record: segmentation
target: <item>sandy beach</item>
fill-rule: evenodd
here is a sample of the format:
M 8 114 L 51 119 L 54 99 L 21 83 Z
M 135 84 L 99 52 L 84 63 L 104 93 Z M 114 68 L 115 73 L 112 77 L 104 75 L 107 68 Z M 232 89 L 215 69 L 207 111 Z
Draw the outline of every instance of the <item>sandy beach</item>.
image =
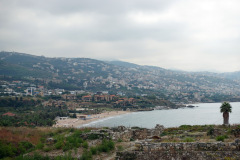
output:
M 131 113 L 130 111 L 109 111 L 111 112 L 106 112 L 99 114 L 87 115 L 87 119 L 85 120 L 78 118 L 69 118 L 61 120 L 60 119 L 56 121 L 56 124 L 52 127 L 71 127 L 75 128 L 85 124 L 91 123 L 91 122 L 106 118 L 111 117 L 112 117 L 124 114 Z

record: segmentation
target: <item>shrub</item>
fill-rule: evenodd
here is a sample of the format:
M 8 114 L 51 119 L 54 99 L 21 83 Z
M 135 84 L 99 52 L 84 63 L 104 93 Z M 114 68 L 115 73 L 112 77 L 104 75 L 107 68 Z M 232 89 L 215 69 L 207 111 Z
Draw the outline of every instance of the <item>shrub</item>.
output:
M 99 138 L 99 136 L 100 135 L 96 134 L 93 133 L 89 135 L 88 138 L 90 140 L 94 140 Z
M 0 141 L 0 158 L 9 157 L 11 157 L 15 155 L 17 151 L 17 149 L 13 146 L 10 144 L 5 144 Z
M 190 125 L 182 125 L 178 128 L 185 130 L 189 130 L 193 127 Z
M 90 129 L 86 128 L 82 131 L 85 133 L 87 133 L 91 131 Z
M 65 139 L 70 143 L 74 143 L 76 140 L 76 138 L 72 136 L 69 136 Z
M 167 132 L 163 131 L 161 134 L 161 136 L 166 136 L 167 134 Z
M 115 147 L 114 141 L 113 143 L 111 140 L 107 141 L 108 140 L 103 140 L 101 145 L 98 146 L 98 151 L 101 152 L 109 152 L 109 151 L 114 149 Z
M 207 135 L 213 136 L 214 134 L 214 128 L 212 127 L 210 127 L 207 132 Z
M 216 141 L 222 141 L 222 142 L 226 139 L 224 138 L 229 138 L 225 135 L 223 136 L 218 136 L 216 137 Z
M 31 148 L 32 150 L 34 146 L 29 142 L 25 141 L 21 141 L 23 142 L 18 143 L 18 149 L 19 153 L 24 153 L 30 150 Z
M 80 137 L 82 133 L 83 132 L 79 130 L 75 130 L 73 134 L 74 137 Z
M 97 148 L 95 147 L 91 147 L 90 150 L 92 154 L 92 155 L 96 155 L 97 153 Z
M 70 143 L 69 142 L 65 142 L 67 143 L 63 146 L 63 150 L 64 152 L 69 150 L 70 149 L 71 149 Z
M 74 132 L 74 130 L 76 129 L 72 128 L 71 127 L 70 132 Z
M 78 138 L 77 141 L 79 143 L 83 143 L 84 142 L 82 138 Z
M 77 154 L 77 150 L 78 151 L 76 147 L 74 147 L 74 153 Z
M 26 150 L 27 148 L 27 150 L 32 148 L 33 146 L 30 142 L 24 141 L 22 142 L 19 143 L 19 145 L 23 146 Z
M 63 146 L 63 141 L 58 141 L 55 145 L 56 150 L 57 149 L 61 149 Z
M 117 143 L 118 142 L 123 142 L 123 140 L 122 139 L 118 139 Z
M 56 132 L 56 134 L 60 134 L 64 132 L 64 129 L 60 128 L 58 128 Z
M 123 146 L 119 145 L 120 146 L 117 146 L 118 151 L 123 151 Z
M 83 148 L 87 149 L 88 147 L 88 142 L 86 141 L 84 141 L 82 145 L 83 147 Z
M 51 137 L 55 135 L 54 134 L 53 132 L 49 132 L 51 133 L 47 133 L 49 134 L 47 135 Z
M 75 134 L 72 135 L 67 137 L 66 139 L 69 144 L 71 147 L 71 148 L 75 147 L 79 148 L 77 147 L 80 147 L 80 144 L 84 142 L 83 141 L 80 137 L 75 135 Z
M 43 149 L 44 145 L 42 142 L 39 142 L 36 146 L 37 149 Z
M 43 150 L 44 152 L 48 152 L 52 150 L 50 147 L 47 147 L 43 148 Z
M 92 160 L 92 156 L 91 152 L 89 152 L 86 150 L 85 149 L 81 157 L 80 156 L 80 160 Z
M 43 156 L 37 153 L 33 153 L 35 154 L 33 156 L 29 156 L 28 154 L 28 156 L 24 156 L 22 155 L 17 157 L 16 160 L 49 160 L 51 159 L 47 156 Z
M 46 138 L 45 137 L 41 137 L 40 140 L 43 144 L 46 140 Z
M 190 137 L 186 137 L 184 140 L 184 142 L 194 142 L 195 140 L 194 139 Z

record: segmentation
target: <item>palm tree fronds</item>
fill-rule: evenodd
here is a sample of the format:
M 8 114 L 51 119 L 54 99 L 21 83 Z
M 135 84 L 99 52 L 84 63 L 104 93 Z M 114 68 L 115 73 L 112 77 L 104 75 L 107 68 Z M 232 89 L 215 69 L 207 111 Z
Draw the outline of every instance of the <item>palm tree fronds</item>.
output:
M 231 114 L 232 110 L 232 107 L 229 102 L 223 102 L 221 106 L 220 107 L 220 111 L 221 113 L 228 112 L 229 113 L 230 112 Z

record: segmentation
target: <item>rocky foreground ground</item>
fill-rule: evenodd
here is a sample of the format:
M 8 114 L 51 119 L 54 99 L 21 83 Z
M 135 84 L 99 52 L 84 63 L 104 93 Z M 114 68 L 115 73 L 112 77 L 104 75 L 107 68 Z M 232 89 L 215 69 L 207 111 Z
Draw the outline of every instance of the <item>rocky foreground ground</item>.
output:
M 26 128 L 20 127 L 16 128 L 4 127 L 0 128 L 0 158 L 17 159 L 99 159 L 117 159 L 121 160 L 130 159 L 199 159 L 240 159 L 240 125 L 226 126 L 205 125 L 201 126 L 195 126 L 183 125 L 177 128 L 165 128 L 159 124 L 154 129 L 150 129 L 135 127 L 127 128 L 123 126 L 112 128 L 83 128 L 79 129 L 69 128 Z

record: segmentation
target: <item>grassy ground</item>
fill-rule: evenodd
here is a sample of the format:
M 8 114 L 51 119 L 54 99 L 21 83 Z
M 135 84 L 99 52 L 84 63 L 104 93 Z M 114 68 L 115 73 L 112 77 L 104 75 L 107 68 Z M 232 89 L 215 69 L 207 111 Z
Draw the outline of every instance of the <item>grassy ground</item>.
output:
M 91 132 L 92 128 L 84 129 L 62 128 L 35 128 L 17 127 L 19 128 L 11 127 L 0 127 L 0 158 L 15 159 L 25 159 L 27 157 L 35 159 L 40 157 L 44 159 L 50 157 L 56 159 L 73 159 L 79 157 L 81 154 L 81 159 L 91 159 L 104 153 L 108 153 L 112 152 L 115 148 L 115 143 L 110 139 L 100 139 L 99 135 L 92 134 L 88 134 L 88 137 L 82 138 L 86 134 Z M 22 157 L 22 155 L 27 153 L 28 156 Z

